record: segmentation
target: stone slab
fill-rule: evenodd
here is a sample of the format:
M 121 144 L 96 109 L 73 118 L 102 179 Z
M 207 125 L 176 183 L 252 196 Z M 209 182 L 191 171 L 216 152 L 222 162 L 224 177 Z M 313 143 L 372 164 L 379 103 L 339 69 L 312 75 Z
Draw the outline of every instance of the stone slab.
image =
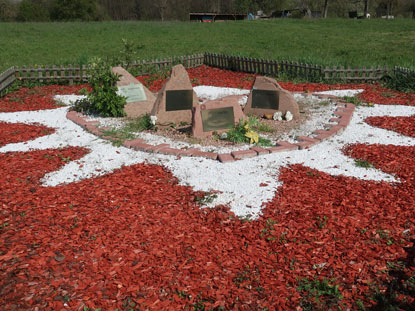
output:
M 121 76 L 120 77 L 120 81 L 117 82 L 117 88 L 124 88 L 127 92 L 136 88 L 140 89 L 145 94 L 140 93 L 139 95 L 134 91 L 130 100 L 127 99 L 127 103 L 124 107 L 124 111 L 128 117 L 134 118 L 139 117 L 146 114 L 150 114 L 152 110 L 154 103 L 156 99 L 155 95 L 142 84 L 138 80 L 122 67 L 113 67 L 111 71 Z
M 192 113 L 192 135 L 197 138 L 201 138 L 211 136 L 215 131 L 219 133 L 227 131 L 231 127 L 238 123 L 241 119 L 246 118 L 239 103 L 241 96 L 228 96 L 217 100 L 209 101 L 201 105 L 194 107 Z M 209 127 L 206 126 L 209 121 Z
M 247 115 L 252 114 L 261 117 L 267 114 L 273 114 L 278 111 L 281 111 L 283 115 L 289 110 L 293 115 L 294 119 L 298 119 L 300 115 L 298 105 L 294 98 L 290 92 L 284 89 L 278 84 L 276 80 L 268 77 L 258 76 L 255 80 L 253 87 L 249 95 L 247 103 L 244 109 L 244 113 Z M 278 106 L 273 109 L 269 109 L 273 105 L 266 104 L 263 106 L 269 108 L 254 108 L 258 104 L 253 103 L 254 95 L 255 92 L 261 91 L 261 90 L 266 92 L 269 91 L 278 92 Z M 264 102 L 266 97 L 264 94 Z
M 150 115 L 157 116 L 157 126 L 169 126 L 173 123 L 178 124 L 185 122 L 191 125 L 192 119 L 192 108 L 197 107 L 199 104 L 197 96 L 193 89 L 190 79 L 183 65 L 177 65 L 172 68 L 172 72 L 170 77 L 158 94 Z M 173 92 L 168 94 L 175 96 L 170 96 L 174 101 L 180 100 L 180 94 L 172 93 L 181 91 L 184 95 L 186 90 L 192 93 L 191 101 L 192 100 L 191 106 L 189 109 L 177 110 L 177 105 L 181 103 L 167 103 L 168 92 Z M 175 108 L 175 110 L 167 111 L 167 105 Z M 181 99 L 186 101 L 187 97 L 186 96 Z M 187 107 L 187 104 L 183 105 Z

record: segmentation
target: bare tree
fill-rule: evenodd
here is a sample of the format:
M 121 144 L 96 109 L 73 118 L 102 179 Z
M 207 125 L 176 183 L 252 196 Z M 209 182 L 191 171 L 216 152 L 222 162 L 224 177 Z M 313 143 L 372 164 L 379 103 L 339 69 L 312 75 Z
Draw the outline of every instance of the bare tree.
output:
M 366 19 L 368 15 L 369 5 L 369 0 L 365 0 L 364 7 L 364 16 Z
M 327 18 L 328 4 L 329 0 L 325 0 L 323 14 L 323 18 Z
M 156 0 L 154 4 L 157 8 L 162 22 L 165 18 L 165 14 L 168 6 L 168 0 Z

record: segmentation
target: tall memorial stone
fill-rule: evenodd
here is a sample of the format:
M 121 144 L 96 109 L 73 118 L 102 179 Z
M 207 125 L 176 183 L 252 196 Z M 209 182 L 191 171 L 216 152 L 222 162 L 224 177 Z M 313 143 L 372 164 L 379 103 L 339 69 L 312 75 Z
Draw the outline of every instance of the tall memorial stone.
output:
M 128 117 L 132 117 L 132 118 L 141 116 L 145 114 L 150 114 L 152 110 L 154 103 L 156 99 L 155 95 L 149 90 L 127 71 L 121 67 L 113 67 L 111 71 L 121 76 L 119 81 L 117 83 L 118 90 L 118 94 L 127 97 L 127 103 L 124 107 L 124 111 Z
M 228 96 L 223 98 L 204 103 L 193 108 L 192 135 L 197 138 L 203 138 L 212 135 L 215 131 L 219 133 L 228 130 L 245 117 L 239 103 L 241 96 Z
M 284 116 L 289 110 L 295 119 L 299 118 L 299 108 L 297 103 L 291 93 L 280 86 L 275 79 L 261 76 L 258 76 L 255 81 L 246 105 L 243 112 L 247 115 L 251 114 L 256 115 L 261 117 L 267 114 L 273 114 L 279 110 Z
M 192 121 L 192 108 L 199 105 L 198 99 L 196 94 L 194 91 L 188 75 L 183 65 L 177 65 L 172 68 L 172 73 L 170 78 L 159 92 L 151 113 L 153 115 L 157 117 L 157 124 L 161 125 L 161 126 L 173 123 L 178 124 L 185 122 L 190 125 Z

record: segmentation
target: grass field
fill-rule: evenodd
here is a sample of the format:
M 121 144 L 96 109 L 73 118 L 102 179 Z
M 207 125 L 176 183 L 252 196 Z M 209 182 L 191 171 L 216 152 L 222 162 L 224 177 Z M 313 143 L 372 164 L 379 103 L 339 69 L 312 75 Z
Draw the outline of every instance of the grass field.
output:
M 41 65 L 86 63 L 89 57 L 113 55 L 119 52 L 122 47 L 121 38 L 126 38 L 144 47 L 140 50 L 140 57 L 144 59 L 184 55 L 208 51 L 253 57 L 293 60 L 326 65 L 347 65 L 360 66 L 385 65 L 392 66 L 396 65 L 415 68 L 415 21 L 410 19 L 384 20 L 347 20 L 343 19 L 297 20 L 245 21 L 219 23 L 157 22 L 46 23 L 0 23 L 0 71 L 14 65 Z

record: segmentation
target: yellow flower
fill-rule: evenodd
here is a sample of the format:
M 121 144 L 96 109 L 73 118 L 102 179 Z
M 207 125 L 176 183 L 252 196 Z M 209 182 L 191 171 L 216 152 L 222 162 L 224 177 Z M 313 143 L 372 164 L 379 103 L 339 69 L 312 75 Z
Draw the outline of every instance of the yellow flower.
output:
M 259 139 L 259 136 L 257 132 L 252 131 L 248 131 L 245 135 L 246 137 L 250 138 L 250 142 L 251 144 L 254 143 L 258 143 Z

